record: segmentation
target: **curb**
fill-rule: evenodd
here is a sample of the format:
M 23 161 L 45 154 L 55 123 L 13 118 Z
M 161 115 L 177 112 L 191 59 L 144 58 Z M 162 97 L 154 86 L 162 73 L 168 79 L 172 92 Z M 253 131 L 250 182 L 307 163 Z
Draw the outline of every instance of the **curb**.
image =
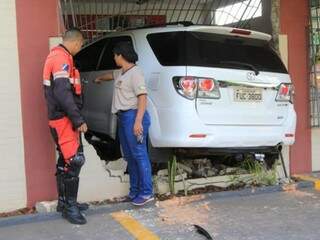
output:
M 230 191 L 221 192 L 209 193 L 206 194 L 206 198 L 203 200 L 208 199 L 213 199 L 235 197 L 253 196 L 257 195 L 264 194 L 279 192 L 284 192 L 283 187 L 283 185 L 278 185 L 276 186 L 269 186 L 252 188 L 248 188 L 240 190 Z M 295 183 L 297 188 L 295 189 L 300 189 L 313 188 L 313 183 L 308 181 L 303 181 Z
M 282 184 L 275 186 L 271 186 L 252 188 L 248 188 L 239 190 L 208 193 L 204 194 L 205 198 L 198 201 L 204 201 L 210 199 L 214 199 L 234 197 L 254 196 L 255 195 L 265 194 L 279 192 L 283 192 Z M 0 219 L 0 228 L 30 223 L 34 223 L 46 221 L 51 221 L 61 219 L 61 214 L 56 212 L 51 213 L 39 213 L 21 216 L 16 216 L 5 218 Z M 123 210 L 131 210 L 137 208 L 126 202 L 124 203 L 119 203 L 111 204 L 100 206 L 90 206 L 90 208 L 84 215 L 89 216 L 97 214 L 117 212 Z M 312 181 L 304 181 L 306 180 L 296 183 L 296 189 L 314 188 L 316 184 Z M 316 179 L 319 181 L 319 188 L 320 186 L 320 180 Z M 147 208 L 154 207 L 152 205 Z
M 313 184 L 313 188 L 318 191 L 320 191 L 320 179 L 309 175 L 294 175 L 293 177 L 302 181 L 304 181 L 309 182 Z
M 46 221 L 51 221 L 59 219 L 61 219 L 61 214 L 56 212 L 52 212 L 48 213 L 38 213 L 21 216 L 16 216 L 3 218 L 1 219 L 0 217 L 0 228 L 24 224 L 41 222 Z M 128 210 L 133 209 L 132 205 L 129 203 L 124 202 L 126 203 L 121 203 L 111 204 L 99 206 L 90 205 L 90 206 L 89 210 L 85 212 L 85 216 L 89 216 L 97 214 L 108 213 L 114 212 L 115 211 Z

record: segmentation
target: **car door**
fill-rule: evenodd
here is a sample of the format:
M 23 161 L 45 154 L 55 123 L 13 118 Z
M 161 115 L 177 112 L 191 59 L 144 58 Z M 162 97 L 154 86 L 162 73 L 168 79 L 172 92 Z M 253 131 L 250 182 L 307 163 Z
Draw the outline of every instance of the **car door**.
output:
M 92 97 L 95 93 L 95 89 L 92 89 L 90 82 L 94 80 L 97 75 L 97 68 L 99 60 L 105 47 L 110 40 L 107 37 L 98 41 L 92 43 L 86 46 L 74 57 L 76 65 L 80 72 L 80 76 L 82 85 L 83 97 L 83 106 L 82 113 L 85 118 L 90 130 L 96 131 L 99 130 L 99 124 L 94 120 L 100 118 L 91 113 L 96 111 L 92 109 L 97 103 L 99 106 L 99 102 L 93 102 L 94 99 Z M 103 122 L 103 119 L 100 120 Z
M 96 84 L 93 82 L 96 77 L 102 75 L 106 73 L 111 73 L 118 68 L 114 62 L 113 49 L 116 44 L 123 41 L 128 41 L 132 42 L 131 37 L 127 36 L 117 36 L 106 38 L 105 44 L 100 54 L 96 54 L 99 55 L 97 65 L 95 71 L 84 73 L 85 88 L 84 95 L 85 100 L 84 109 L 86 118 L 88 122 L 89 129 L 97 132 L 105 134 L 113 138 L 117 137 L 116 136 L 116 117 L 111 113 L 111 109 L 113 94 L 113 81 L 104 82 L 100 84 Z

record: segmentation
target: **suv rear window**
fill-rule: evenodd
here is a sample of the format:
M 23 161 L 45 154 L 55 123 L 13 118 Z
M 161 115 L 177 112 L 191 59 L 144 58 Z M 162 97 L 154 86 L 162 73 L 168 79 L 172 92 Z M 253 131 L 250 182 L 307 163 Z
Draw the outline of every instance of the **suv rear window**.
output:
M 261 40 L 237 37 L 211 33 L 195 32 L 180 31 L 176 32 L 155 33 L 147 35 L 147 39 L 154 53 L 161 65 L 166 66 L 182 66 L 186 65 L 193 66 L 199 66 L 208 67 L 248 69 L 248 65 L 252 65 L 256 69 L 260 71 L 283 73 L 288 73 L 282 62 L 274 50 L 270 46 L 268 42 Z

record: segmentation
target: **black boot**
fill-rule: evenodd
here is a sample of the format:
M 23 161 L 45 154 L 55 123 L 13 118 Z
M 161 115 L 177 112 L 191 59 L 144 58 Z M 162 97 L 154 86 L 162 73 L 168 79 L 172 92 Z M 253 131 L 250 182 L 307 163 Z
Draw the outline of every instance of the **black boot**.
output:
M 65 192 L 64 179 L 63 181 L 64 176 L 63 173 L 57 173 L 56 178 L 58 194 L 58 203 L 56 209 L 57 212 L 62 212 L 65 206 Z M 77 205 L 80 211 L 86 211 L 89 207 L 90 206 L 86 203 L 78 203 L 77 201 Z
M 74 224 L 80 224 L 78 225 L 84 224 L 87 222 L 83 215 L 81 213 L 77 205 L 77 198 L 79 183 L 79 178 L 77 177 L 74 177 L 70 178 L 66 178 L 64 179 L 65 189 L 65 206 L 61 215 L 71 223 Z
M 64 177 L 61 173 L 57 173 L 56 176 L 56 180 L 58 195 L 58 202 L 56 210 L 58 212 L 62 212 L 64 208 L 65 202 L 65 190 L 63 178 Z

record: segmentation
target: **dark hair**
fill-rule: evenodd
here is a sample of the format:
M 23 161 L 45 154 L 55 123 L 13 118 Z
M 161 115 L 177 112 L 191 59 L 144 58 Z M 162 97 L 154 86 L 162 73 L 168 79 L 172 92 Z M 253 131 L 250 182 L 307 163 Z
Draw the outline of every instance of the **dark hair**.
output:
M 137 60 L 138 62 L 138 56 L 134 49 L 132 44 L 129 42 L 120 42 L 116 44 L 113 50 L 113 53 L 117 55 L 122 55 L 123 58 L 127 61 L 131 63 L 136 63 Z
M 82 33 L 80 29 L 76 28 L 71 28 L 67 30 L 64 34 L 63 39 L 64 41 L 73 40 L 81 38 L 84 38 Z

